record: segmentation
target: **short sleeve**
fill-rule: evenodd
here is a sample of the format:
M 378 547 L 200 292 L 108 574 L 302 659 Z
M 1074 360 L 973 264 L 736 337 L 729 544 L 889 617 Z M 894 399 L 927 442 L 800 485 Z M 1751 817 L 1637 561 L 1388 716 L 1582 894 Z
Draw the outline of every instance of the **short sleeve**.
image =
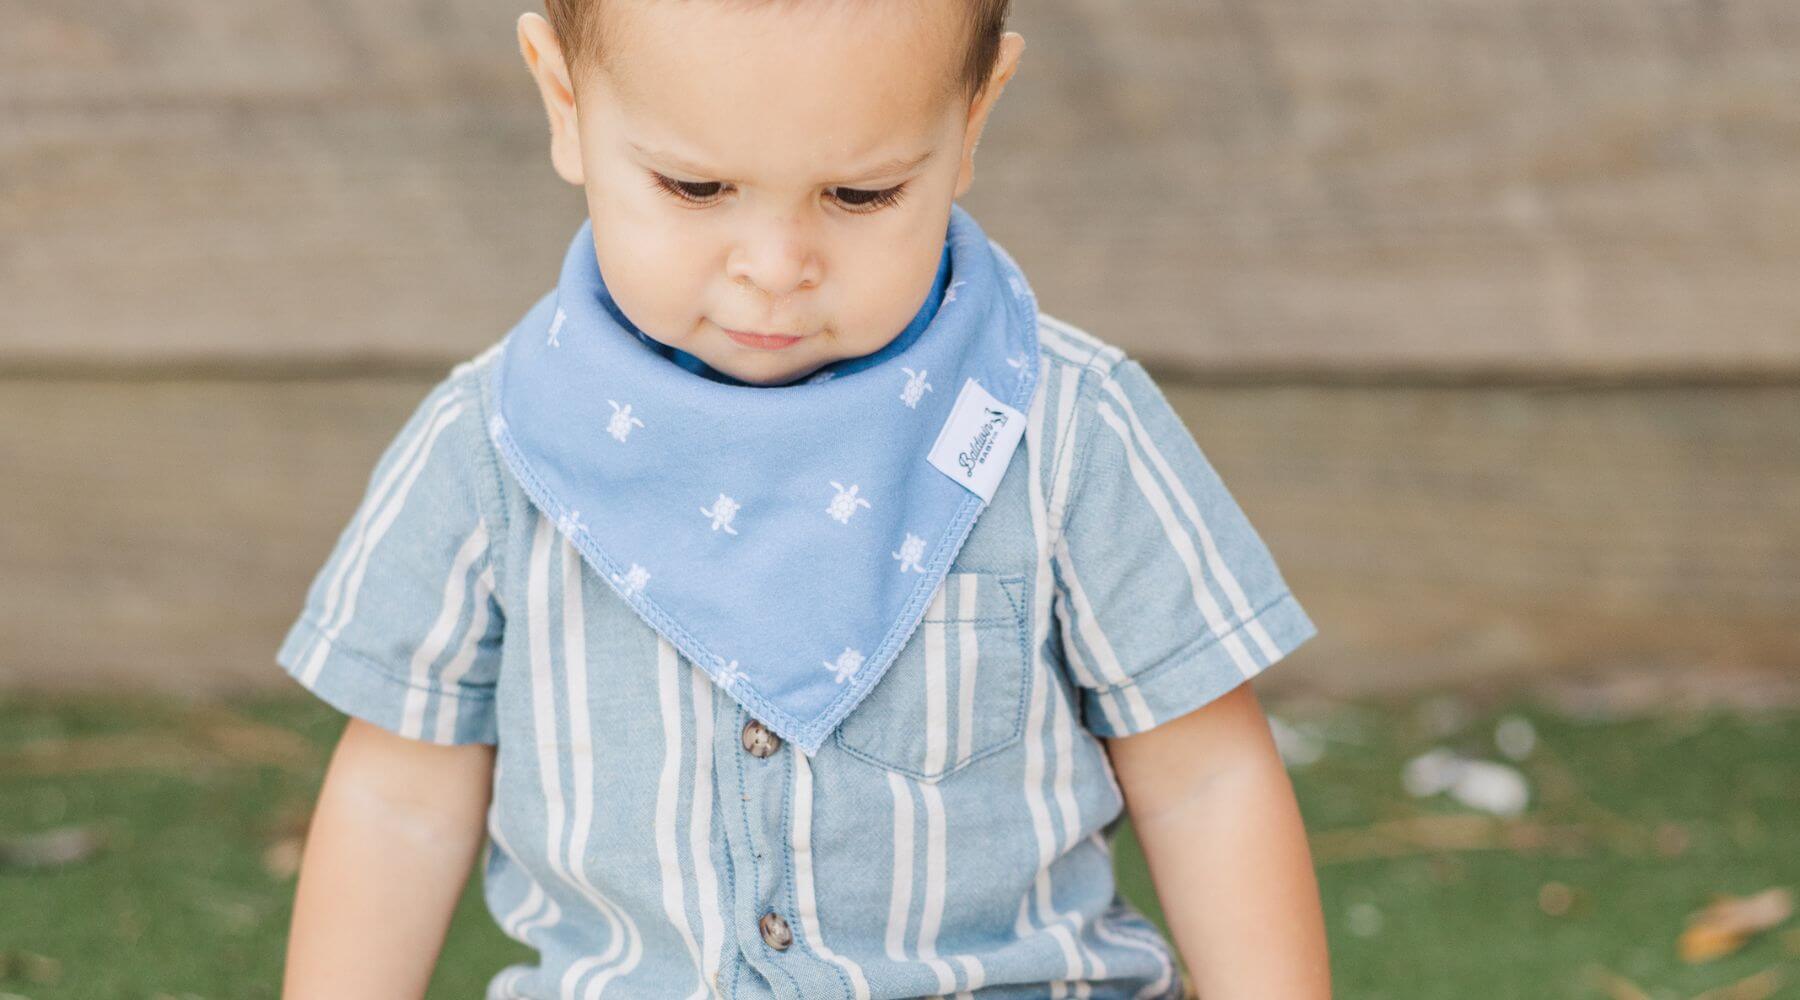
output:
M 485 443 L 478 381 L 457 374 L 433 387 L 377 461 L 358 506 L 306 593 L 303 608 L 278 650 L 275 660 L 296 680 L 336 708 L 409 738 L 440 744 L 496 743 L 494 691 L 500 657 L 503 621 L 489 549 L 499 525 L 486 513 L 496 506 L 484 496 L 477 449 Z
M 1285 583 L 1272 556 L 1164 395 L 1137 361 L 1124 358 L 1105 375 L 1093 374 L 1092 406 L 1079 409 L 1085 421 L 1074 433 L 1076 472 L 1054 553 L 1055 606 L 1065 657 L 1080 692 L 1084 722 L 1097 736 L 1116 737 L 1136 734 L 1197 709 L 1254 676 L 1315 635 L 1317 630 Z

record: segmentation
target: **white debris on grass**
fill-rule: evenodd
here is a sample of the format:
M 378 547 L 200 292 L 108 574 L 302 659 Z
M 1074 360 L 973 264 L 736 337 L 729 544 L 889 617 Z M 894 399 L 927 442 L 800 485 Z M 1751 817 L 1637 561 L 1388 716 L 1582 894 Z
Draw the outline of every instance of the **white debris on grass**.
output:
M 1505 764 L 1462 756 L 1439 746 L 1408 761 L 1402 772 L 1402 782 L 1409 794 L 1419 798 L 1445 792 L 1465 806 L 1499 816 L 1516 816 L 1525 809 L 1530 797 L 1528 782 L 1519 771 Z
M 1425 797 L 1439 793 L 1450 787 L 1460 769 L 1460 758 L 1444 748 L 1435 748 L 1409 760 L 1403 768 L 1402 781 L 1405 790 L 1414 797 Z
M 1271 713 L 1266 716 L 1276 745 L 1285 765 L 1290 768 L 1301 767 L 1314 763 L 1323 756 L 1324 740 L 1309 728 L 1300 728 Z

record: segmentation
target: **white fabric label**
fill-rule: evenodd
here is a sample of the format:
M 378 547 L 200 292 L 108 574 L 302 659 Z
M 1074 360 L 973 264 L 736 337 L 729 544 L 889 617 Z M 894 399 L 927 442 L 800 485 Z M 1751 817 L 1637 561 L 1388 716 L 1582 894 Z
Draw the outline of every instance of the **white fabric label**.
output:
M 994 397 L 972 377 L 965 381 L 949 416 L 940 431 L 928 455 L 928 461 L 940 471 L 981 497 L 984 502 L 990 501 L 1025 430 L 1024 414 Z

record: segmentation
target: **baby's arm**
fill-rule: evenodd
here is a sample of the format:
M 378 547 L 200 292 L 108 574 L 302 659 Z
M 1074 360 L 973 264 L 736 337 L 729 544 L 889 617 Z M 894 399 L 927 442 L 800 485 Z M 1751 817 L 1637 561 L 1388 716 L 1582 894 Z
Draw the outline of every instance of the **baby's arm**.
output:
M 1317 884 L 1301 818 L 1288 777 L 1252 688 L 1247 682 L 1196 710 L 1136 735 L 1107 741 L 1107 747 L 1170 929 L 1200 997 L 1215 1000 L 1256 997 L 1284 1000 L 1328 1000 L 1330 993 L 1328 954 Z
M 287 1000 L 423 997 L 452 915 L 482 840 L 491 787 L 494 746 L 480 743 L 446 746 L 405 738 L 352 716 L 332 757 L 306 840 L 289 938 L 283 996 Z

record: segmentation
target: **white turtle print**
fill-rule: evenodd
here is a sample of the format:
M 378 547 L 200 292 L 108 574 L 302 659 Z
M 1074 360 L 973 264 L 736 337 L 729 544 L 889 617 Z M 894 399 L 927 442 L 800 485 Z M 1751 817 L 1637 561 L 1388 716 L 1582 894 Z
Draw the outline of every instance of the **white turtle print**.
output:
M 570 538 L 586 533 L 588 528 L 581 520 L 581 516 L 579 510 L 573 510 L 560 517 L 557 522 L 557 529 Z
M 924 392 L 931 391 L 932 387 L 926 380 L 927 370 L 923 369 L 916 372 L 909 368 L 903 367 L 902 371 L 907 372 L 908 378 L 903 387 L 899 398 L 910 408 L 916 408 Z
M 560 347 L 559 334 L 566 320 L 566 312 L 559 307 L 555 313 L 551 324 L 548 330 L 548 337 L 547 344 L 551 347 Z
M 743 676 L 736 659 L 732 659 L 719 668 L 715 681 L 721 688 L 728 691 L 737 685 Z
M 1006 359 L 1006 363 L 1011 367 L 1017 369 L 1022 368 L 1025 364 L 1026 360 L 1024 354 L 1012 355 Z
M 503 417 L 496 412 L 489 421 L 489 436 L 497 441 L 505 431 L 507 426 Z
M 900 560 L 900 572 L 912 571 L 923 573 L 924 570 L 919 561 L 924 557 L 926 544 L 923 538 L 911 533 L 907 533 L 899 550 L 891 554 L 893 558 Z
M 834 682 L 840 684 L 854 674 L 861 666 L 864 661 L 864 657 L 859 651 L 846 647 L 837 657 L 835 661 L 822 661 L 824 667 L 834 673 Z
M 951 283 L 947 288 L 942 303 L 947 304 L 955 302 L 957 297 L 957 287 L 968 283 L 962 279 Z
M 716 531 L 721 528 L 731 535 L 739 534 L 730 524 L 741 507 L 735 500 L 721 493 L 714 502 L 711 509 L 700 508 L 700 512 L 712 519 L 711 528 Z
M 609 399 L 608 403 L 612 406 L 614 411 L 607 428 L 608 433 L 618 441 L 625 442 L 632 428 L 644 426 L 643 421 L 631 415 L 631 404 L 626 404 L 622 407 L 616 401 Z
M 641 592 L 650 580 L 650 573 L 639 564 L 633 563 L 624 575 L 612 574 L 612 580 L 620 586 L 624 597 L 629 598 Z
M 859 505 L 866 508 L 871 506 L 869 501 L 858 496 L 859 485 L 853 484 L 847 488 L 836 481 L 831 481 L 831 486 L 837 491 L 826 511 L 833 518 L 839 522 L 847 524 Z

